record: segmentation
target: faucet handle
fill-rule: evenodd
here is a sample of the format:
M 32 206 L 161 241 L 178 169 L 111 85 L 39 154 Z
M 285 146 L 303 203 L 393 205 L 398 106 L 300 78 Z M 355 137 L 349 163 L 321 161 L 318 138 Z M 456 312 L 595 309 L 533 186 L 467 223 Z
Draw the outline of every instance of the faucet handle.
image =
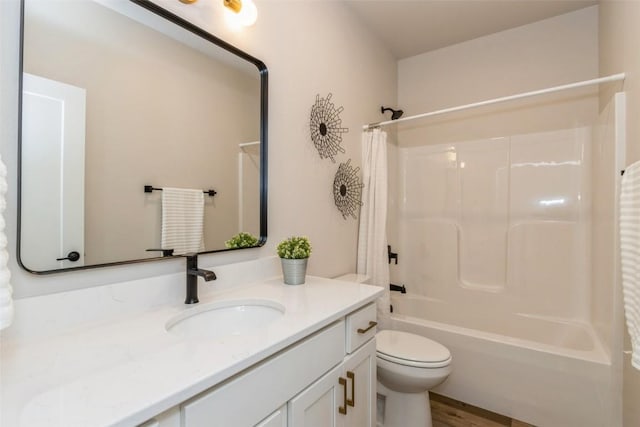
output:
M 151 252 L 159 251 L 162 252 L 162 256 L 164 257 L 169 256 L 173 256 L 174 249 L 146 249 L 146 251 Z
M 391 261 L 394 260 L 396 265 L 398 264 L 398 254 L 394 252 L 392 252 L 391 247 L 391 245 L 387 245 L 388 253 L 388 261 L 390 265 L 391 263 Z
M 204 280 L 208 282 L 209 281 L 216 280 L 217 278 L 216 274 L 213 271 L 201 269 L 198 269 L 198 273 L 204 278 Z

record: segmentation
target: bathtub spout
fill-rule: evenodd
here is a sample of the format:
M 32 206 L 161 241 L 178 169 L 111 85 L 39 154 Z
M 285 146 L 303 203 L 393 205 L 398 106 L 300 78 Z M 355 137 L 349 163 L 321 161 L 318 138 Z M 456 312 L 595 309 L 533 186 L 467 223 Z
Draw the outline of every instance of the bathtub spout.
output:
M 397 291 L 403 294 L 406 294 L 406 289 L 404 285 L 399 285 L 391 284 L 389 285 L 390 291 Z

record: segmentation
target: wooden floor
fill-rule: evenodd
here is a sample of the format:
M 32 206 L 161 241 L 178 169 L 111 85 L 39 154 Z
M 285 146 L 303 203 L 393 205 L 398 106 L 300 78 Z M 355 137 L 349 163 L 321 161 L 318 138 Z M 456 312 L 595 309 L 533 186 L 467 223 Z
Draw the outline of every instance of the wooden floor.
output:
M 535 427 L 529 424 L 470 405 L 434 393 L 430 393 L 430 399 L 433 423 L 433 427 Z

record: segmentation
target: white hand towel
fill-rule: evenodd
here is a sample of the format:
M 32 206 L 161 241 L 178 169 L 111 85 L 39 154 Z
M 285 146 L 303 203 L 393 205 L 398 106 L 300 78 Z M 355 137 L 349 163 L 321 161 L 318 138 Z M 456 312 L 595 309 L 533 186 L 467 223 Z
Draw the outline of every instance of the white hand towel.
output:
M 12 288 L 10 284 L 10 280 L 11 274 L 7 265 L 9 255 L 6 249 L 7 243 L 7 239 L 4 231 L 5 227 L 5 223 L 3 213 L 6 207 L 6 203 L 5 196 L 7 189 L 6 177 L 7 173 L 6 167 L 0 157 L 0 330 L 6 328 L 11 325 L 14 311 L 12 297 Z
M 640 370 L 640 162 L 636 162 L 627 168 L 622 178 L 620 201 L 620 240 L 624 305 L 627 327 L 631 338 L 632 350 L 631 363 L 635 368 Z
M 203 225 L 204 221 L 204 194 L 202 190 L 170 188 L 164 187 L 162 194 L 162 230 L 161 243 L 162 249 L 173 249 L 175 255 L 204 251 Z

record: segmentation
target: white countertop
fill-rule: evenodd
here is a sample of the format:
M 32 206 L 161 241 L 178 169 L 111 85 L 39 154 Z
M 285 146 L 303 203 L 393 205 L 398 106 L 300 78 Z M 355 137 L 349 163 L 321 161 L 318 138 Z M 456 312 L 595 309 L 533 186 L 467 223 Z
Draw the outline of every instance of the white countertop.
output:
M 271 300 L 286 307 L 284 315 L 256 332 L 212 340 L 186 340 L 166 331 L 165 324 L 172 317 L 194 307 L 184 305 L 181 301 L 108 320 L 81 323 L 64 329 L 55 334 L 11 337 L 2 341 L 0 365 L 0 425 L 8 427 L 56 427 L 126 426 L 137 425 L 232 376 L 261 360 L 274 354 L 313 332 L 320 329 L 379 296 L 383 288 L 308 276 L 306 285 L 284 286 L 280 277 L 218 291 L 205 292 L 197 306 L 224 300 L 255 298 Z

